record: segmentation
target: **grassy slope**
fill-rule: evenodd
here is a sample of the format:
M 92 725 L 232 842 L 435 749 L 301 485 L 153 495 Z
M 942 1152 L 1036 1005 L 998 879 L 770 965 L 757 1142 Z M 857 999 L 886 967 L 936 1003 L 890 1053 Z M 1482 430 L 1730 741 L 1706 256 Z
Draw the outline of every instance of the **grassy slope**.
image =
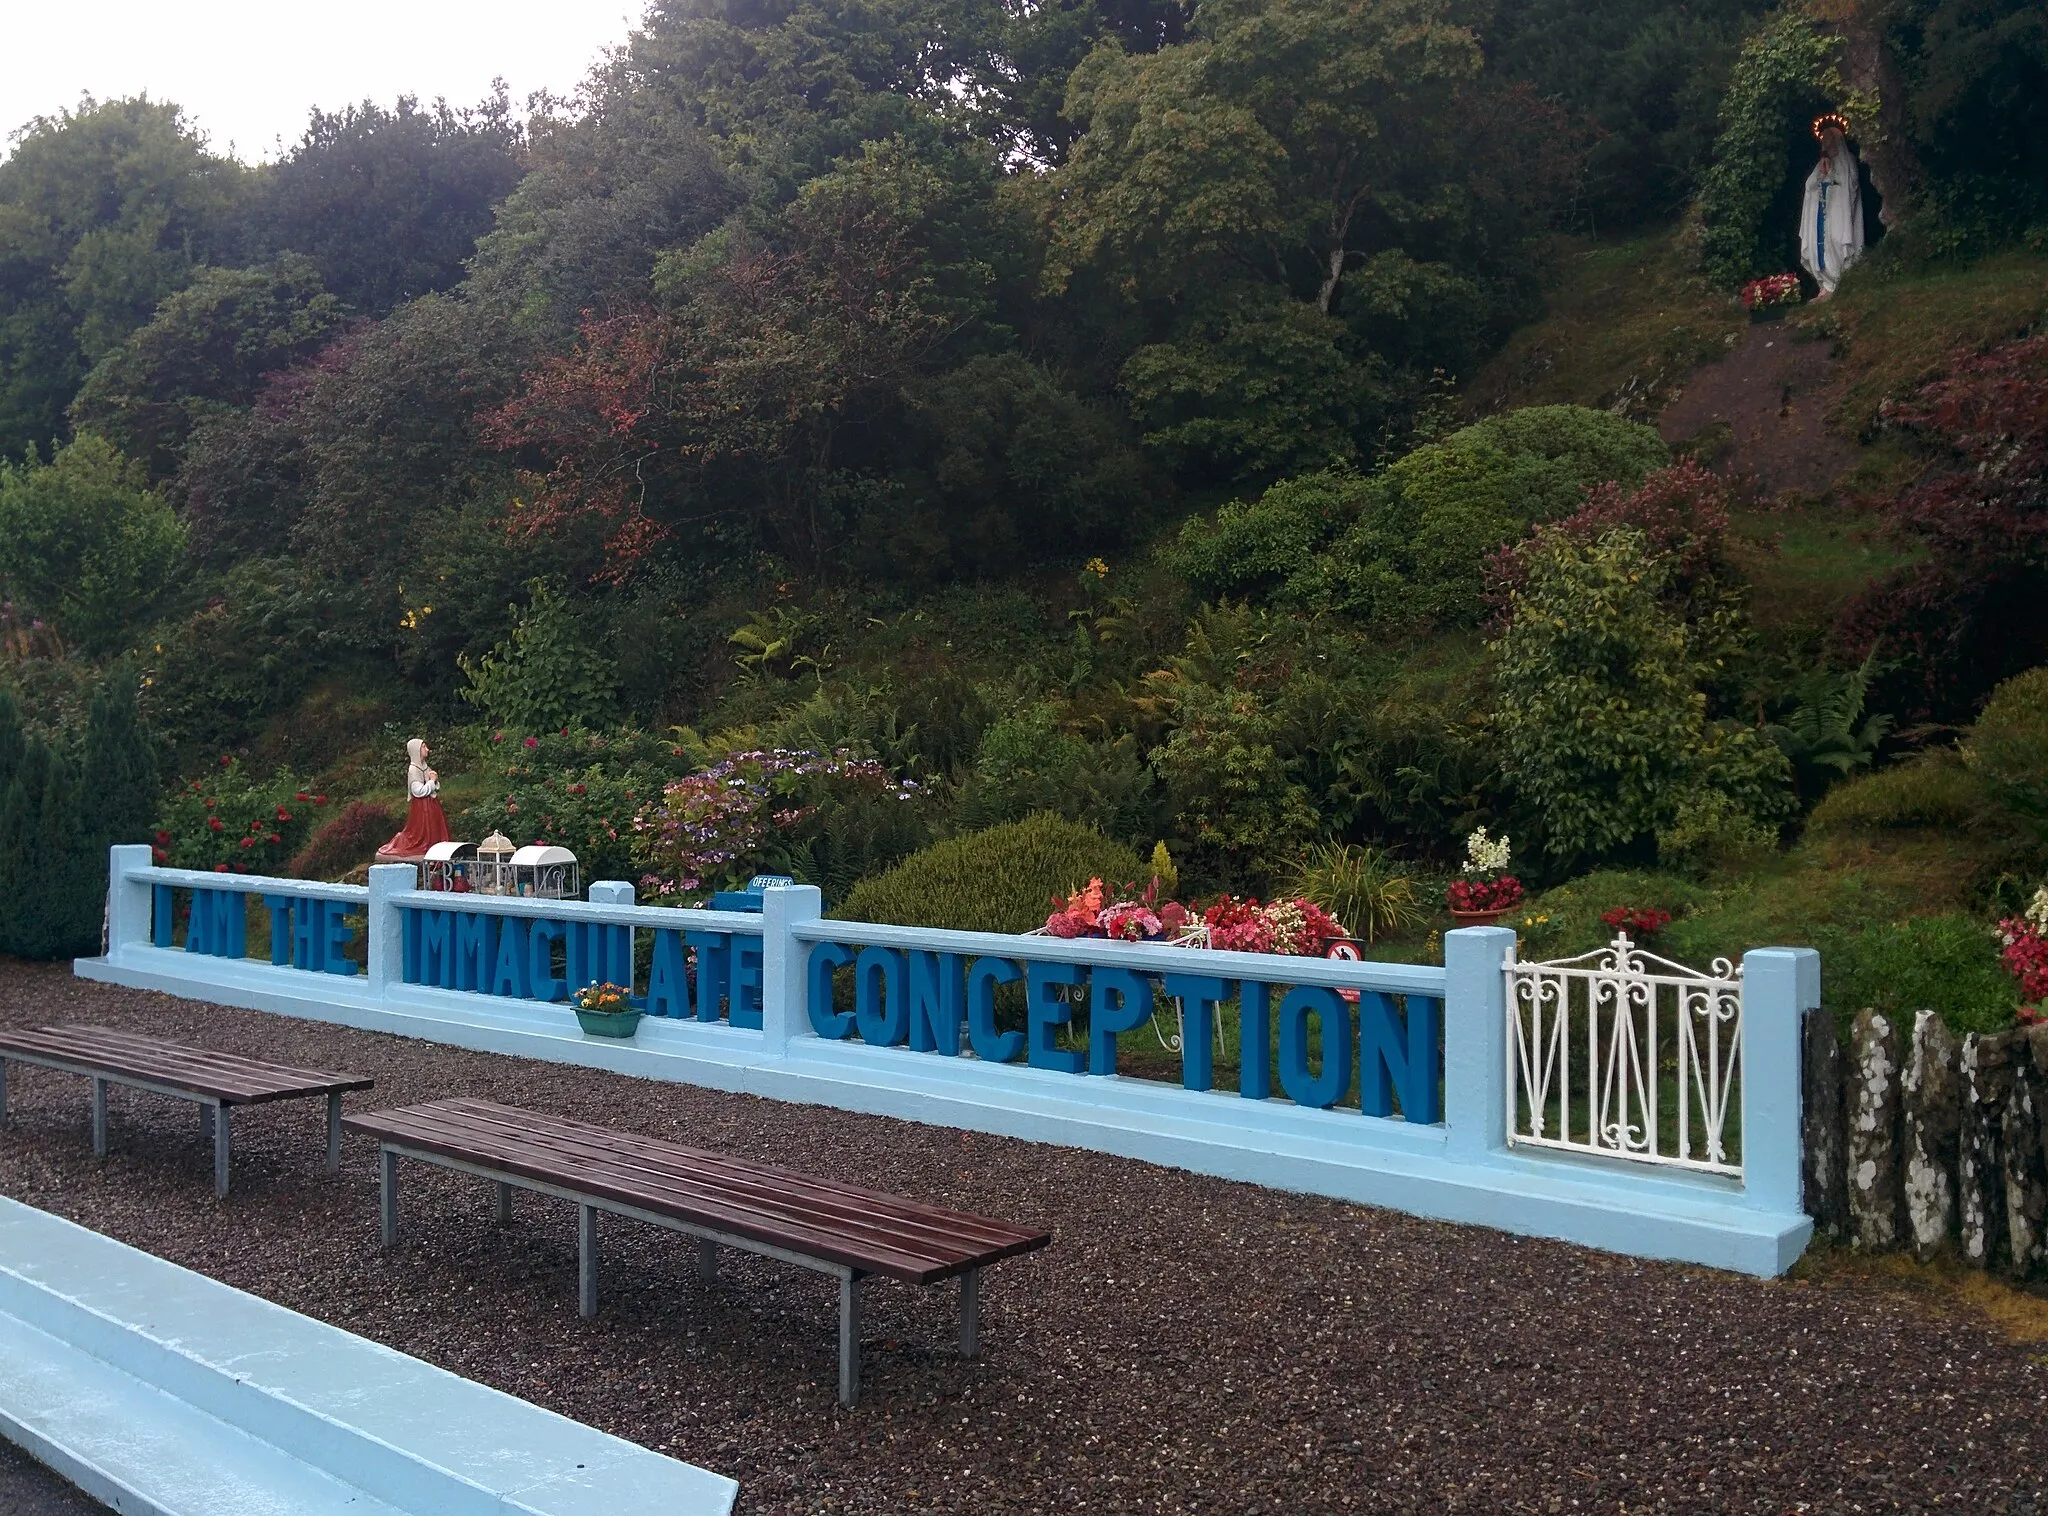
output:
M 1652 421 L 1695 369 L 1732 348 L 1747 322 L 1743 312 L 1691 270 L 1682 231 L 1662 231 L 1619 243 L 1560 238 L 1552 253 L 1554 273 L 1546 317 L 1516 333 L 1464 387 L 1467 409 L 1477 414 L 1542 404 L 1572 403 L 1613 410 L 1634 420 Z
M 1949 829 L 1838 832 L 1805 838 L 1781 854 L 1702 879 L 1607 870 L 1535 897 L 1521 919 L 1529 951 L 1544 956 L 1584 951 L 1611 935 L 1599 914 L 1616 906 L 1661 906 L 1675 915 L 1658 949 L 1696 966 L 1761 944 L 1820 945 L 1835 970 L 1824 974 L 1824 995 L 1839 1015 L 1861 1002 L 1927 1003 L 1943 990 L 1915 978 L 1936 949 L 1983 968 L 1991 950 L 1975 942 L 1981 887 L 2005 854 L 1994 840 Z M 1832 498 L 1798 510 L 1740 510 L 1735 515 L 1732 550 L 1751 583 L 1753 617 L 1764 642 L 1789 652 L 1809 648 L 1843 602 L 1903 559 L 1859 495 L 1896 489 L 1918 466 L 1902 445 L 1876 426 L 1881 403 L 1940 373 L 1947 354 L 2026 334 L 2048 319 L 2048 256 L 2014 250 L 1966 267 L 1908 271 L 1873 263 L 1866 277 L 1851 277 L 1833 301 L 1797 312 L 1789 324 L 1799 335 L 1832 342 L 1846 379 L 1830 421 L 1859 446 L 1859 461 Z M 1467 389 L 1472 411 L 1558 401 L 1594 405 L 1652 420 L 1693 371 L 1729 349 L 1745 318 L 1730 299 L 1683 271 L 1681 232 L 1666 232 L 1618 244 L 1561 246 L 1548 316 L 1515 335 Z M 2011 1014 L 2004 984 L 1993 974 L 1958 992 L 1950 1019 L 1989 1026 Z

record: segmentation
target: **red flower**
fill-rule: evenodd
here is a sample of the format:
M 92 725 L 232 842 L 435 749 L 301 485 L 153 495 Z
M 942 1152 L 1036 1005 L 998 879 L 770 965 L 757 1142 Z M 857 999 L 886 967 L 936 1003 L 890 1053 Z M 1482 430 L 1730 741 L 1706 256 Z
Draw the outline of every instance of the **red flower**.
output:
M 275 812 L 276 818 L 279 822 L 288 822 L 292 819 L 290 815 L 282 805 L 277 807 Z
M 581 783 L 577 783 L 568 786 L 568 792 L 572 794 L 583 794 L 587 792 L 587 786 Z
M 218 872 L 229 872 L 229 866 L 225 863 L 215 864 L 213 871 Z
M 219 764 L 223 767 L 229 766 L 232 761 L 230 757 L 226 755 L 222 755 L 219 759 Z
M 154 862 L 160 865 L 168 864 L 170 855 L 164 847 L 153 847 L 152 852 Z
M 327 803 L 327 797 L 323 794 L 317 794 L 312 797 L 312 803 L 316 805 L 323 805 Z
M 493 734 L 491 741 L 495 743 L 503 741 L 504 733 L 501 731 Z
M 158 845 L 167 847 L 173 840 L 171 833 L 160 829 L 155 835 L 154 840 Z
M 295 792 L 294 800 L 301 803 L 307 802 L 310 798 L 308 792 L 302 790 Z
M 211 809 L 215 807 L 217 803 L 217 799 L 213 797 L 204 798 L 203 804 L 206 808 Z
M 281 844 L 282 839 L 280 834 L 273 833 L 269 836 L 268 841 L 273 845 Z
M 254 843 L 255 839 L 252 837 L 244 837 L 240 842 L 240 846 L 244 849 L 251 847 Z
M 223 824 L 218 816 L 208 817 L 208 824 L 210 829 L 217 832 L 223 829 Z
M 538 744 L 538 738 L 531 736 L 524 738 L 524 746 L 529 749 L 537 748 Z

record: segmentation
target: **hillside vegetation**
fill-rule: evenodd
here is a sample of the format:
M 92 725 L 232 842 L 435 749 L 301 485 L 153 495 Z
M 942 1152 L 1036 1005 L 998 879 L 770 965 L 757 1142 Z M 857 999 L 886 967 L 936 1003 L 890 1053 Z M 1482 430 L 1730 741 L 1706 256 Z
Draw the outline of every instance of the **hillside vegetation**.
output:
M 252 169 L 213 154 L 170 103 L 122 100 L 27 124 L 0 177 L 0 866 L 90 870 L 110 837 L 190 867 L 339 874 L 362 867 L 401 801 L 404 739 L 429 739 L 456 834 L 549 838 L 651 897 L 690 901 L 767 869 L 819 883 L 832 906 L 906 920 L 1020 923 L 1107 869 L 1110 887 L 1341 901 L 1385 953 L 1430 956 L 1469 831 L 1511 836 L 1529 951 L 1580 951 L 1622 910 L 1671 913 L 1657 947 L 1695 963 L 1771 941 L 1821 945 L 1831 1005 L 1939 1006 L 1960 1026 L 2008 1022 L 2023 999 L 1996 937 L 2047 876 L 2030 671 L 2048 661 L 2048 376 L 2040 327 L 2048 296 L 2048 47 L 2019 3 L 1839 4 L 1223 0 L 1021 10 L 982 0 L 752 12 L 663 0 L 575 98 L 518 122 L 503 102 L 320 115 L 280 163 Z M 1797 198 L 1819 109 L 1844 109 L 1869 157 L 1872 248 L 1831 299 L 1754 328 L 1739 285 L 1795 266 Z M 0 934 L 0 950 L 73 951 L 97 936 L 86 892 Z M 111 832 L 81 776 L 119 749 L 149 770 Z M 1718 423 L 1702 397 L 1726 392 L 1750 408 Z

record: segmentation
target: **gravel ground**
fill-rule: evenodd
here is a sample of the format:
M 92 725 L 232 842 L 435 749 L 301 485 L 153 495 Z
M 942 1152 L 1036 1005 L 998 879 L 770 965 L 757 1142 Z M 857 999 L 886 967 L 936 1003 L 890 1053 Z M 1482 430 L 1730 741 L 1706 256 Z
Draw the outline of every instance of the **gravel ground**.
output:
M 0 1439 L 0 1516 L 93 1516 L 108 1510 L 13 1444 Z
M 462 1093 L 539 1107 L 1050 1228 L 1053 1247 L 995 1268 L 984 1281 L 984 1358 L 970 1365 L 950 1356 L 955 1293 L 874 1283 L 864 1303 L 864 1400 L 849 1413 L 834 1403 L 836 1292 L 831 1279 L 759 1259 L 731 1259 L 717 1287 L 699 1286 L 685 1238 L 611 1220 L 599 1319 L 576 1316 L 573 1207 L 522 1195 L 514 1227 L 495 1229 L 487 1184 L 408 1164 L 405 1238 L 390 1256 L 378 1250 L 373 1145 L 351 1136 L 338 1181 L 321 1170 L 321 1117 L 314 1102 L 261 1108 L 237 1117 L 234 1195 L 217 1204 L 194 1106 L 116 1091 L 109 1160 L 91 1158 L 85 1081 L 17 1068 L 12 1119 L 0 1149 L 0 1190 L 236 1285 L 629 1438 L 737 1477 L 745 1512 L 1908 1511 L 2048 1512 L 2048 1366 L 1977 1318 L 1867 1284 L 1763 1283 L 1243 1186 L 1100 1155 L 482 1054 L 78 982 L 60 968 L 0 963 L 0 1024 L 94 1021 L 378 1078 L 350 1110 Z

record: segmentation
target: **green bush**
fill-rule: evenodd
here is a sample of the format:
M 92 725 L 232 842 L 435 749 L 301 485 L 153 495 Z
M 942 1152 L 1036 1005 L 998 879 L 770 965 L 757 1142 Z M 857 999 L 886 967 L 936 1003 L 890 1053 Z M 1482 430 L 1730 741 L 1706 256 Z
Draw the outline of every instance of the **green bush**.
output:
M 324 817 L 327 797 L 310 793 L 285 769 L 259 779 L 248 775 L 238 758 L 223 757 L 216 766 L 172 791 L 165 805 L 156 840 L 158 862 L 181 868 L 272 875 L 281 874 L 306 841 L 316 819 Z
M 510 637 L 477 661 L 460 660 L 468 685 L 461 695 L 497 726 L 520 736 L 586 723 L 600 723 L 615 710 L 617 683 L 611 659 L 596 647 L 577 610 L 542 580 L 529 584 L 530 600 Z
M 1643 534 L 1631 528 L 1615 528 L 1588 546 L 1556 532 L 1542 533 L 1526 552 L 1527 583 L 1513 595 L 1511 623 L 1496 646 L 1503 770 L 1521 801 L 1539 816 L 1544 853 L 1559 866 L 1617 857 L 1655 837 L 1675 859 L 1710 861 L 1717 852 L 1753 850 L 1793 808 L 1790 765 L 1780 750 L 1751 731 L 1706 721 L 1705 675 L 1680 616 L 1660 603 L 1671 561 L 1647 553 Z
M 1934 1009 L 1956 1032 L 1990 1032 L 2011 1026 L 2019 1000 L 2018 985 L 2001 962 L 1997 937 L 1981 922 L 1959 913 L 1871 925 L 1857 932 L 1829 928 L 1816 933 L 1814 945 L 1821 951 L 1823 1003 L 1844 1029 L 1859 1010 L 1874 1007 L 1908 1034 L 1917 1010 Z
M 22 465 L 0 464 L 0 597 L 15 600 L 55 626 L 70 643 L 99 654 L 119 650 L 130 630 L 146 622 L 177 570 L 184 551 L 185 528 L 161 497 L 147 488 L 142 471 L 101 438 L 87 434 L 60 448 L 46 466 L 33 455 Z
M 2026 672 L 1999 685 L 1971 730 L 1970 747 L 1991 797 L 2048 840 L 2048 666 Z
M 953 829 L 964 832 L 981 830 L 1045 811 L 1096 826 L 1112 837 L 1138 839 L 1157 832 L 1160 809 L 1158 788 L 1133 736 L 1126 735 L 1110 743 L 1094 743 L 1058 729 L 1052 708 L 1042 705 L 995 720 L 981 736 L 975 767 L 965 780 L 953 814 Z
M 1526 408 L 1487 419 L 1404 456 L 1372 481 L 1356 520 L 1346 533 L 1288 584 L 1286 599 L 1309 610 L 1337 610 L 1377 624 L 1475 625 L 1483 618 L 1483 565 L 1489 553 L 1521 535 L 1530 525 L 1566 515 L 1579 505 L 1590 487 L 1610 480 L 1631 484 L 1669 461 L 1668 451 L 1652 429 L 1604 412 L 1572 406 Z
M 1838 784 L 1828 792 L 1809 817 L 1808 830 L 1817 835 L 1880 829 L 1969 826 L 1983 815 L 1988 804 L 1983 777 L 1950 748 L 1922 753 L 1891 767 Z
M 1276 483 L 1255 501 L 1230 502 L 1211 523 L 1190 522 L 1169 552 L 1169 559 L 1207 594 L 1270 595 L 1282 604 L 1310 610 L 1335 610 L 1375 623 L 1476 624 L 1481 617 L 1482 570 L 1485 556 L 1535 523 L 1567 514 L 1580 504 L 1588 487 L 1608 481 L 1634 482 L 1669 461 L 1668 451 L 1652 429 L 1610 414 L 1575 406 L 1532 407 L 1489 418 L 1411 452 L 1368 479 L 1333 470 Z
M 913 855 L 885 873 L 862 880 L 835 915 L 845 919 L 962 930 L 1021 933 L 1043 925 L 1054 901 L 1098 876 L 1113 885 L 1146 879 L 1150 871 L 1134 851 L 1079 823 L 1044 813 L 988 830 L 943 841 Z
M 1269 594 L 1302 570 L 1357 514 L 1368 485 L 1364 478 L 1348 470 L 1327 470 L 1279 481 L 1254 500 L 1233 500 L 1220 507 L 1212 521 L 1189 520 L 1165 553 L 1170 564 L 1205 594 Z

